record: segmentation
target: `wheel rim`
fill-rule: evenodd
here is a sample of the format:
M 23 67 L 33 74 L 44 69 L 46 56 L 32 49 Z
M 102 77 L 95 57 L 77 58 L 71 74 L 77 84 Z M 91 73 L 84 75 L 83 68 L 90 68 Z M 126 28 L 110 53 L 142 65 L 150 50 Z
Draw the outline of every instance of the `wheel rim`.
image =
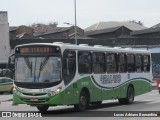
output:
M 85 108 L 87 103 L 86 104 L 86 100 L 85 96 L 81 96 L 80 99 L 80 106 L 84 108 Z
M 131 89 L 129 92 L 129 101 L 131 104 L 134 98 L 133 91 Z

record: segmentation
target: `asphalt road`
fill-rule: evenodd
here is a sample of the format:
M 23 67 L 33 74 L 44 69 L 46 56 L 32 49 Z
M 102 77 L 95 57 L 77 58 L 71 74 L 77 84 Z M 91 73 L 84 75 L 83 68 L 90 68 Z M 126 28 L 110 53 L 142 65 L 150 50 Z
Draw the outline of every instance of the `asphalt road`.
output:
M 157 90 L 153 90 L 152 92 L 142 95 L 135 97 L 135 100 L 133 104 L 129 105 L 120 105 L 118 102 L 118 100 L 115 100 L 103 101 L 102 105 L 98 106 L 90 106 L 89 109 L 83 112 L 75 112 L 73 106 L 64 106 L 50 107 L 47 113 L 41 115 L 44 117 L 48 116 L 47 117 L 47 120 L 50 119 L 52 119 L 52 117 L 55 117 L 62 120 L 65 119 L 72 117 L 74 117 L 70 119 L 75 119 L 74 116 L 77 119 L 84 120 L 82 119 L 95 120 L 93 119 L 97 120 L 97 117 L 100 117 L 100 119 L 104 119 L 119 120 L 135 120 L 137 119 L 137 117 L 133 118 L 133 117 L 126 118 L 128 117 L 104 117 L 108 114 L 110 114 L 133 113 L 131 114 L 140 113 L 145 111 L 149 111 L 154 113 L 155 111 L 160 111 L 160 95 Z M 0 111 L 12 111 L 25 112 L 25 111 L 38 113 L 37 108 L 28 106 L 29 105 L 24 105 L 12 106 L 12 101 L 10 101 L 12 97 L 12 95 L 1 95 L 0 97 L 0 101 L 2 101 L 0 105 Z M 159 120 L 160 118 L 160 117 L 156 117 L 150 118 L 152 117 L 148 117 L 144 119 L 147 120 Z M 140 118 L 140 120 L 144 117 L 138 117 L 139 120 Z M 159 115 L 160 112 L 158 112 Z

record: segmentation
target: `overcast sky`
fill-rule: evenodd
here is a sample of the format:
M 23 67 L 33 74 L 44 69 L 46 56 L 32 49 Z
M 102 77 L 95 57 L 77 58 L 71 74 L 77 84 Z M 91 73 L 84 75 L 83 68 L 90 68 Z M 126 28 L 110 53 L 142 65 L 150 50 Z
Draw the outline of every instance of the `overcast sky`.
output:
M 91 25 L 101 21 L 125 21 L 132 20 L 141 21 L 143 22 L 145 26 L 150 27 L 156 24 L 160 23 L 160 0 L 76 0 L 77 4 L 77 25 L 83 29 L 88 27 Z M 10 26 L 27 25 L 34 23 L 41 22 L 45 23 L 52 22 L 58 22 L 58 26 L 67 26 L 62 23 L 67 22 L 74 24 L 74 0 L 1 0 L 0 5 L 0 11 L 8 11 L 8 18 Z

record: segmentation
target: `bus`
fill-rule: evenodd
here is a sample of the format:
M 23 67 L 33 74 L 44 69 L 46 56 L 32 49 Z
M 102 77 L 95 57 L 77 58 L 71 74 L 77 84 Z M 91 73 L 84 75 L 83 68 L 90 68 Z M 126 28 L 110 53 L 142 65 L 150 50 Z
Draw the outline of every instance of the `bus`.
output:
M 80 111 L 86 110 L 88 106 L 92 104 L 101 104 L 103 100 L 119 99 L 118 100 L 120 104 L 132 104 L 135 96 L 143 94 L 152 91 L 152 84 L 151 86 L 152 79 L 152 72 L 151 55 L 149 51 L 145 50 L 135 50 L 131 48 L 125 48 L 115 47 L 111 48 L 103 46 L 97 45 L 93 46 L 89 46 L 85 44 L 76 45 L 72 44 L 62 43 L 54 42 L 56 43 L 33 43 L 29 44 L 19 45 L 15 47 L 15 53 L 9 59 L 9 63 L 14 61 L 14 79 L 13 102 L 14 105 L 23 104 L 34 106 L 41 112 L 46 112 L 50 106 L 65 105 L 74 105 L 75 110 Z

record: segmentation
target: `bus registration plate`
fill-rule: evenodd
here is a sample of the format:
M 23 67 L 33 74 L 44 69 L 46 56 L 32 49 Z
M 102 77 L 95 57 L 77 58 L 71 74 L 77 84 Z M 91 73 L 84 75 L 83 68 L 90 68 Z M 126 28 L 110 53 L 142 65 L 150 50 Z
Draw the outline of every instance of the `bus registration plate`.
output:
M 30 101 L 35 102 L 39 100 L 36 98 L 30 98 Z

